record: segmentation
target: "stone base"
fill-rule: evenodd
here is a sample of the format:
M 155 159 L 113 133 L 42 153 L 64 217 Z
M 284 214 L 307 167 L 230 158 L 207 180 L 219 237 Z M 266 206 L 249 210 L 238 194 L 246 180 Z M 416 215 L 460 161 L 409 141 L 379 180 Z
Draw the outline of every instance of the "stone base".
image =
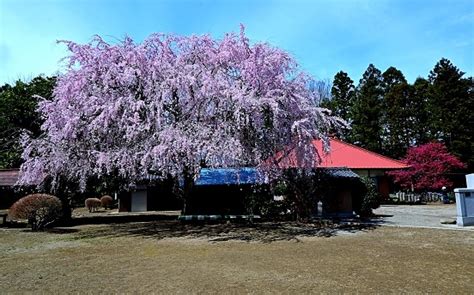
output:
M 458 226 L 469 226 L 474 225 L 474 216 L 468 217 L 460 217 L 458 216 L 456 221 Z
M 337 218 L 351 218 L 355 216 L 355 213 L 352 211 L 339 211 L 335 212 L 324 212 L 323 211 L 322 216 L 315 216 L 313 217 L 318 217 Z

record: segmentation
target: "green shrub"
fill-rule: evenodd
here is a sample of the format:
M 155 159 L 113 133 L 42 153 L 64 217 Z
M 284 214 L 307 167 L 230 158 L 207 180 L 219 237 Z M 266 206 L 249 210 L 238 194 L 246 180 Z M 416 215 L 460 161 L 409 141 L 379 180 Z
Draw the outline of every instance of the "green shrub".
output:
M 455 203 L 456 201 L 454 192 L 449 192 L 448 194 L 447 192 L 448 199 L 450 203 Z
M 378 192 L 377 188 L 374 181 L 368 177 L 361 177 L 361 182 L 365 188 L 364 192 L 361 197 L 360 203 L 360 207 L 357 213 L 361 216 L 368 216 L 373 215 L 372 210 L 380 207 L 380 203 L 381 197 Z
M 41 230 L 49 226 L 60 218 L 62 214 L 62 205 L 60 200 L 54 196 L 46 194 L 32 194 L 22 198 L 13 204 L 9 211 L 10 218 L 15 219 L 26 219 L 33 230 Z
M 244 202 L 245 209 L 247 214 L 252 215 L 260 215 L 265 218 L 274 219 L 279 219 L 283 217 L 288 210 L 288 207 L 285 201 L 275 201 L 273 198 L 273 192 L 268 186 L 264 185 L 255 185 L 252 189 L 245 197 Z

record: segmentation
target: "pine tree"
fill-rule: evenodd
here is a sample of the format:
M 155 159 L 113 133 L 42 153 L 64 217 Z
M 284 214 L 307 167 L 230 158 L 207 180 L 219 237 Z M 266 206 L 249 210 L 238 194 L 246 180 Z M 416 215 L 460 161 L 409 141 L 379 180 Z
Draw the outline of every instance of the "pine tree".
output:
M 412 130 L 412 124 L 411 120 L 412 114 L 412 110 L 410 106 L 410 95 L 411 89 L 404 76 L 401 71 L 393 67 L 389 67 L 383 74 L 383 83 L 384 93 L 382 114 L 383 112 L 383 148 L 384 154 L 395 158 L 399 158 L 404 155 L 411 142 Z
M 381 72 L 372 64 L 370 64 L 364 74 L 358 85 L 356 93 L 350 112 L 350 116 L 352 124 L 352 128 L 350 138 L 352 142 L 363 147 L 376 152 L 382 152 L 382 128 L 381 119 L 382 109 L 383 83 Z
M 420 77 L 415 80 L 414 85 L 410 85 L 411 91 L 410 90 L 411 96 L 410 102 L 411 116 L 410 120 L 412 123 L 412 144 L 416 146 L 430 142 L 433 139 L 430 124 L 430 114 L 428 108 L 429 93 L 430 89 L 430 85 L 429 81 Z
M 383 80 L 383 85 L 385 92 L 388 92 L 393 86 L 398 85 L 403 83 L 407 83 L 407 82 L 402 72 L 396 68 L 392 66 L 391 66 L 382 74 Z
M 6 168 L 19 167 L 21 163 L 21 157 L 22 150 L 20 144 L 20 137 L 23 132 L 27 132 L 30 136 L 35 137 L 39 136 L 41 132 L 40 128 L 42 121 L 40 116 L 36 111 L 38 100 L 37 95 L 49 99 L 51 98 L 56 79 L 55 77 L 47 77 L 37 76 L 28 83 L 18 80 L 13 86 L 6 84 L 0 87 L 0 168 Z
M 334 76 L 334 80 L 333 85 L 331 91 L 331 105 L 332 109 L 336 115 L 342 118 L 347 121 L 349 121 L 349 112 L 352 102 L 355 90 L 353 80 L 349 77 L 347 73 L 340 71 Z
M 431 114 L 431 124 L 435 138 L 445 143 L 449 150 L 463 161 L 468 164 L 469 169 L 474 169 L 474 90 L 474 85 L 472 77 L 468 78 L 463 78 L 465 73 L 461 71 L 447 59 L 442 58 L 430 73 L 429 80 L 431 83 L 429 101 L 429 110 Z
M 342 118 L 348 122 L 350 122 L 350 118 L 349 113 L 354 95 L 355 87 L 352 80 L 346 72 L 340 71 L 335 75 L 331 90 L 331 98 L 322 101 L 321 106 L 329 109 L 336 115 Z M 339 136 L 343 139 L 347 139 L 350 130 L 341 130 Z

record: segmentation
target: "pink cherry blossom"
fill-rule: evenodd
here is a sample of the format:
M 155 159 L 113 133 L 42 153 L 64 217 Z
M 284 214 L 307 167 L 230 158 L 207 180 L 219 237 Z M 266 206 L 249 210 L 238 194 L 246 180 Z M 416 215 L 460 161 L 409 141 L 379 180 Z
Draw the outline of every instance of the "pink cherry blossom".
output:
M 314 163 L 318 158 L 316 150 L 310 146 L 313 138 L 326 138 L 328 129 L 346 124 L 341 119 L 331 116 L 329 111 L 316 107 L 313 95 L 308 86 L 312 78 L 300 71 L 294 59 L 284 51 L 265 43 L 250 44 L 242 28 L 240 35 L 229 33 L 219 40 L 206 36 L 182 36 L 154 34 L 138 45 L 129 37 L 116 44 L 109 44 L 97 35 L 89 44 L 79 44 L 69 41 L 59 41 L 67 45 L 70 52 L 65 73 L 59 76 L 52 101 L 43 100 L 38 107 L 45 119 L 42 129 L 45 134 L 39 138 L 24 138 L 25 149 L 20 184 L 40 184 L 49 176 L 55 185 L 59 176 L 78 183 L 83 190 L 89 178 L 109 175 L 116 171 L 132 185 L 150 174 L 180 176 L 188 172 L 195 178 L 202 163 L 209 167 L 234 167 L 249 166 L 258 167 L 276 152 L 290 147 L 296 149 L 301 163 Z

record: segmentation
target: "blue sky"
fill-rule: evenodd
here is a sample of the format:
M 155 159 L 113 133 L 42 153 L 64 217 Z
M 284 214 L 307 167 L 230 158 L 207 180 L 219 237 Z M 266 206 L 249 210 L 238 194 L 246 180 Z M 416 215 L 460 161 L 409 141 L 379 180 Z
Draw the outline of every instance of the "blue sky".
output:
M 370 62 L 383 71 L 391 65 L 399 68 L 411 83 L 419 76 L 426 77 L 437 61 L 442 57 L 448 58 L 469 76 L 473 75 L 474 55 L 474 0 L 423 0 L 391 0 L 367 0 L 305 1 L 301 0 L 265 1 L 213 1 L 207 0 L 189 1 L 157 1 L 43 0 L 0 0 L 0 84 L 18 79 L 29 79 L 41 73 L 49 75 L 61 69 L 60 59 L 68 54 L 63 44 L 56 44 L 56 40 L 65 39 L 83 43 L 89 41 L 95 33 L 112 40 L 128 35 L 137 41 L 141 41 L 153 32 L 161 32 L 183 34 L 209 34 L 218 38 L 231 31 L 238 32 L 240 23 L 245 24 L 247 34 L 252 42 L 268 42 L 291 53 L 303 69 L 319 80 L 331 78 L 340 70 L 345 70 L 356 83 Z

